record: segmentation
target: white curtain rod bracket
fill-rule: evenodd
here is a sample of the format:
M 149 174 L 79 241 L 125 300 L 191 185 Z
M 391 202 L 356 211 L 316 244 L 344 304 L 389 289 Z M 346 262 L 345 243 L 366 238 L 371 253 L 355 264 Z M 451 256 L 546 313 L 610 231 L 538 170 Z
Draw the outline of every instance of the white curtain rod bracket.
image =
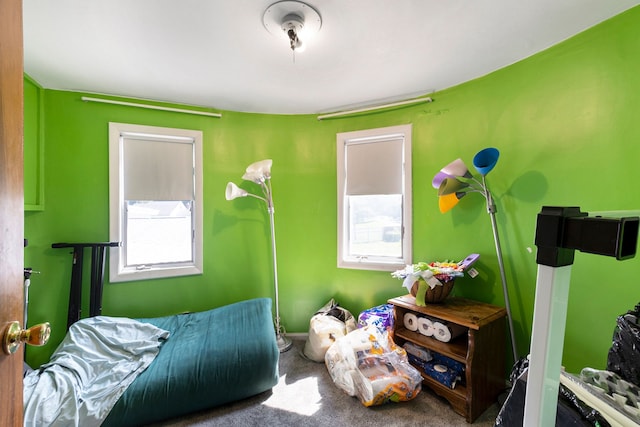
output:
M 82 96 L 81 100 L 85 102 L 92 102 L 110 104 L 127 106 L 141 108 L 157 110 L 164 111 L 181 113 L 221 118 L 223 114 L 203 111 L 183 109 L 168 107 L 147 104 L 127 102 L 108 99 L 102 98 L 98 98 Z
M 325 114 L 317 116 L 317 119 L 320 120 L 331 118 L 341 117 L 364 112 L 368 112 L 387 108 L 406 105 L 420 103 L 429 102 L 433 102 L 433 99 L 430 97 L 425 97 L 423 98 L 419 98 L 379 105 L 350 110 L 348 110 L 332 113 Z

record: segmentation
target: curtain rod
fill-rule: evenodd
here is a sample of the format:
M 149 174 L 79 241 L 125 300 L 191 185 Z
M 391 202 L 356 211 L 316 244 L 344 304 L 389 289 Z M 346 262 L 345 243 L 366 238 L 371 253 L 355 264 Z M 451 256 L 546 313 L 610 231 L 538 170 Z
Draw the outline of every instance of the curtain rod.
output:
M 198 115 L 221 118 L 223 114 L 194 110 L 180 109 L 176 108 L 159 106 L 147 104 L 135 103 L 113 100 L 109 99 L 88 97 L 83 96 L 80 100 L 87 102 L 93 102 L 111 104 L 128 106 L 142 108 L 174 112 Z
M 372 111 L 392 107 L 424 102 L 433 102 L 433 98 L 429 97 L 419 98 L 403 101 L 369 107 L 365 107 L 358 109 L 349 110 L 332 113 L 317 116 L 317 120 L 322 120 L 327 118 L 331 118 L 344 116 L 358 113 Z

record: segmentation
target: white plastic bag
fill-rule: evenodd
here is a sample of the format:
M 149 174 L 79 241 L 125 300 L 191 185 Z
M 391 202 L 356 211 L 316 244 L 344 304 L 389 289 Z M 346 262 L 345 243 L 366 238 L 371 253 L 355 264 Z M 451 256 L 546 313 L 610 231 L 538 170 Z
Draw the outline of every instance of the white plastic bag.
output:
M 347 310 L 341 307 L 332 299 L 315 314 L 310 321 L 309 335 L 303 351 L 304 355 L 311 360 L 319 363 L 324 362 L 325 354 L 328 348 L 339 338 L 356 329 L 356 321 L 352 314 Z
M 327 351 L 325 357 L 325 363 L 334 383 L 349 395 L 358 397 L 362 404 L 367 407 L 392 402 L 407 401 L 412 399 L 421 391 L 422 376 L 414 367 L 409 364 L 406 351 L 394 343 L 389 336 L 388 331 L 382 332 L 374 324 L 351 332 L 345 336 L 338 339 Z

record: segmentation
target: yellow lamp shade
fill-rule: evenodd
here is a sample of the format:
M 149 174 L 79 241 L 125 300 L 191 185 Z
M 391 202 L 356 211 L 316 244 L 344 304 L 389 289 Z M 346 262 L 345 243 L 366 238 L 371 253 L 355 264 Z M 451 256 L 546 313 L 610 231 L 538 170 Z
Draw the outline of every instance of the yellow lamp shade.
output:
M 462 197 L 467 193 L 453 193 L 439 196 L 439 208 L 441 213 L 446 213 L 456 205 L 457 205 L 461 197 Z

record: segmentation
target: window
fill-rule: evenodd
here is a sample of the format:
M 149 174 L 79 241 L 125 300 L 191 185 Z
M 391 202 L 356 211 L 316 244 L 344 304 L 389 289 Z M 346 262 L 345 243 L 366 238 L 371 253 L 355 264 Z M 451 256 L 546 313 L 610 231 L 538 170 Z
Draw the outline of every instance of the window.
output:
M 113 123 L 109 123 L 110 183 L 110 240 L 121 242 L 120 247 L 110 249 L 110 281 L 114 282 L 199 274 L 202 270 L 202 132 L 198 131 Z
M 338 267 L 347 268 L 391 271 L 411 263 L 411 125 L 390 127 L 337 134 L 338 184 Z

